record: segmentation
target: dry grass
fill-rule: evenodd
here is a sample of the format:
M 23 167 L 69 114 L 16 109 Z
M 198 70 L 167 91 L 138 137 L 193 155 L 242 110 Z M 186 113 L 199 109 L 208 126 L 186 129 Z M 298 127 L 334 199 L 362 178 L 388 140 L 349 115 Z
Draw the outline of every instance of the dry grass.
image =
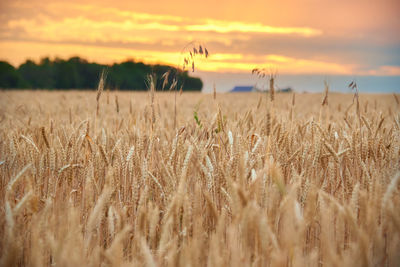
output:
M 174 126 L 174 95 L 169 93 L 108 93 L 106 98 L 96 97 L 96 92 L 0 92 L 0 206 L 0 266 L 206 266 L 400 266 L 399 164 L 400 154 L 400 107 L 392 95 L 359 95 L 359 115 L 352 103 L 352 95 L 329 94 L 329 99 L 321 108 L 322 94 L 296 94 L 275 94 L 273 108 L 265 103 L 266 98 L 258 94 L 232 94 L 220 95 L 182 94 L 178 99 L 177 130 Z M 108 100 L 108 94 L 115 95 L 115 105 Z M 192 117 L 196 106 L 197 121 Z

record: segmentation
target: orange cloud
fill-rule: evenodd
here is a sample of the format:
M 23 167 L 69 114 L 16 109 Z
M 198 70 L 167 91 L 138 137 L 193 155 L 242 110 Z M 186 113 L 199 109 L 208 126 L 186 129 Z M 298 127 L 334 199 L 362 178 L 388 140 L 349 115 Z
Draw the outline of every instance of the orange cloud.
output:
M 217 57 L 225 60 L 215 60 L 213 56 L 210 57 L 210 61 L 200 66 L 201 69 L 207 71 L 230 71 L 249 72 L 252 68 L 263 66 L 267 68 L 270 67 L 276 68 L 280 73 L 293 74 L 324 74 L 328 73 L 333 74 L 349 74 L 353 73 L 355 66 L 351 65 L 346 65 L 328 62 L 313 60 L 293 58 L 280 55 L 266 55 L 261 57 L 253 55 L 236 55 L 232 58 L 229 54 L 225 56 L 221 54 Z
M 248 23 L 233 21 L 211 20 L 206 20 L 204 23 L 196 25 L 191 25 L 184 27 L 190 31 L 213 31 L 221 33 L 237 32 L 254 33 L 280 34 L 294 34 L 303 36 L 308 37 L 312 36 L 321 35 L 323 31 L 315 29 L 306 27 L 276 27 L 260 24 L 262 23 Z
M 234 13 L 217 16 L 214 9 L 210 15 L 201 16 L 197 14 L 192 16 L 187 7 L 177 6 L 180 11 L 172 12 L 169 5 L 165 7 L 165 13 L 154 14 L 153 9 L 145 8 L 146 3 L 128 6 L 119 5 L 107 6 L 104 1 L 94 4 L 89 0 L 84 4 L 43 0 L 39 2 L 8 2 L 7 4 L 14 7 L 13 11 L 0 10 L 0 22 L 4 22 L 0 28 L 0 58 L 8 60 L 14 64 L 18 64 L 30 58 L 38 59 L 45 56 L 58 56 L 63 58 L 76 55 L 103 63 L 110 63 L 132 58 L 150 63 L 165 63 L 177 66 L 182 57 L 180 50 L 184 45 L 194 40 L 200 40 L 206 44 L 212 54 L 206 62 L 196 62 L 198 70 L 223 72 L 221 71 L 247 72 L 256 66 L 274 66 L 282 73 L 301 74 L 299 73 L 389 75 L 400 75 L 398 66 L 399 58 L 386 51 L 384 42 L 371 44 L 370 48 L 363 38 L 363 33 L 341 37 L 343 33 L 334 33 L 323 23 L 312 23 L 308 24 L 296 19 L 287 7 L 281 16 L 271 14 L 271 10 L 277 7 L 269 6 L 269 17 L 263 14 L 261 2 L 259 8 L 240 6 Z M 363 47 L 381 63 L 363 64 Z M 241 10 L 243 14 L 243 21 L 231 14 L 240 14 Z M 374 48 L 376 52 L 381 52 L 387 58 L 379 57 L 378 53 L 370 53 Z M 336 26 L 343 22 L 332 21 Z M 348 23 L 355 25 L 352 19 Z M 33 7 L 36 12 L 29 12 Z
M 64 58 L 75 56 L 80 56 L 91 61 L 93 61 L 105 64 L 111 64 L 115 62 L 121 62 L 127 59 L 132 59 L 154 64 L 159 63 L 164 63 L 176 66 L 180 63 L 179 60 L 182 55 L 178 52 L 167 52 L 147 50 L 136 50 L 120 48 L 93 46 L 74 44 L 52 44 L 33 42 L 22 42 L 7 41 L 3 42 L 0 42 L 0 58 L 5 59 L 15 65 L 20 64 L 28 58 L 34 60 L 38 60 L 45 56 L 53 57 L 56 56 Z
M 307 27 L 275 27 L 258 23 L 249 23 L 233 21 L 217 20 L 194 20 L 186 17 L 162 15 L 119 10 L 114 8 L 102 8 L 90 5 L 82 5 L 70 4 L 69 6 L 72 10 L 90 13 L 90 15 L 85 14 L 77 16 L 63 17 L 55 19 L 53 17 L 37 16 L 26 18 L 13 19 L 7 22 L 7 29 L 11 31 L 18 29 L 24 29 L 25 37 L 29 37 L 41 40 L 56 41 L 69 41 L 73 40 L 86 41 L 110 41 L 131 42 L 152 43 L 162 40 L 171 38 L 170 32 L 174 32 L 174 38 L 183 38 L 191 32 L 215 32 L 222 34 L 237 32 L 249 34 L 254 33 L 289 35 L 298 35 L 306 37 L 314 36 L 322 34 L 322 31 Z M 64 7 L 57 3 L 45 7 L 53 12 L 61 12 Z M 103 18 L 100 14 L 108 14 Z M 224 39 L 230 39 L 225 36 Z
M 365 75 L 369 75 L 386 76 L 400 76 L 400 66 L 380 66 L 378 69 L 374 70 L 370 70 L 366 72 L 362 73 Z
M 200 71 L 225 72 L 236 72 L 249 73 L 254 67 L 272 67 L 278 70 L 279 73 L 292 74 L 327 74 L 350 75 L 356 74 L 363 75 L 386 75 L 391 76 L 400 75 L 400 67 L 396 66 L 383 66 L 375 70 L 363 71 L 358 71 L 359 65 L 351 64 L 340 64 L 332 62 L 295 58 L 274 54 L 259 56 L 250 54 L 228 53 L 217 53 L 212 55 L 207 59 L 196 59 L 196 69 Z M 29 58 L 34 60 L 38 60 L 44 56 L 52 56 L 56 55 L 66 58 L 74 56 L 82 56 L 90 61 L 94 61 L 106 64 L 111 64 L 115 62 L 121 62 L 129 58 L 145 62 L 151 64 L 163 63 L 179 67 L 184 56 L 179 52 L 168 52 L 148 50 L 136 50 L 120 48 L 106 47 L 101 47 L 73 44 L 51 44 L 32 42 L 18 42 L 8 41 L 6 42 L 0 42 L 0 58 L 6 59 L 13 64 L 17 65 Z M 52 51 L 52 53 L 47 53 L 44 51 Z

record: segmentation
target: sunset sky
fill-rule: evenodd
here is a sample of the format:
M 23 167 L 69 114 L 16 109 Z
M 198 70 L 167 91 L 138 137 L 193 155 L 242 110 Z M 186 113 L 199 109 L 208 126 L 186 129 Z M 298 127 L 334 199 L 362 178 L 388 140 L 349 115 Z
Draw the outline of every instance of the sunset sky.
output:
M 204 43 L 212 55 L 205 61 L 200 59 L 198 66 L 200 76 L 220 74 L 249 73 L 253 67 L 273 67 L 283 75 L 346 75 L 377 76 L 400 76 L 400 0 L 351 0 L 321 1 L 317 0 L 237 1 L 182 1 L 178 0 L 160 1 L 151 0 L 141 1 L 121 1 L 115 0 L 81 1 L 33 0 L 29 1 L 3 0 L 0 3 L 0 59 L 8 61 L 17 66 L 28 58 L 37 60 L 45 56 L 66 58 L 77 55 L 100 63 L 120 62 L 129 58 L 150 63 L 166 63 L 177 66 L 182 59 L 181 50 L 186 44 L 194 40 Z

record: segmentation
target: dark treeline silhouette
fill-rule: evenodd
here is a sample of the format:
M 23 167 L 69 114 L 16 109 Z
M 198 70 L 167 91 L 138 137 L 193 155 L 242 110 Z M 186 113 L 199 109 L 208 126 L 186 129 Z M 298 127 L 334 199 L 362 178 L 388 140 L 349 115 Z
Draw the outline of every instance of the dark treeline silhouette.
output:
M 187 71 L 181 72 L 173 67 L 165 65 L 149 65 L 131 60 L 109 66 L 95 63 L 91 63 L 84 59 L 77 57 L 73 57 L 67 60 L 43 58 L 37 63 L 31 60 L 28 60 L 17 68 L 4 61 L 0 61 L 0 88 L 41 89 L 93 89 L 97 87 L 102 70 L 105 69 L 107 73 L 106 87 L 111 89 L 128 90 L 147 90 L 146 79 L 147 75 L 154 74 L 157 78 L 157 90 L 161 89 L 163 81 L 161 81 L 163 74 L 169 70 L 168 84 L 164 87 L 168 89 L 174 78 L 178 80 L 178 89 L 183 85 L 183 90 L 192 91 L 198 91 L 202 89 L 203 83 L 199 78 L 190 77 Z

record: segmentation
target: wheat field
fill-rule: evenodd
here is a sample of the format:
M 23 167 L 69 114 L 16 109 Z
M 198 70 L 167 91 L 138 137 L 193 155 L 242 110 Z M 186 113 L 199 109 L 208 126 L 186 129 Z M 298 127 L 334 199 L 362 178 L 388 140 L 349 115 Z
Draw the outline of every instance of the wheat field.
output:
M 174 93 L 90 92 L 2 91 L 0 95 L 0 266 L 400 266 L 400 108 L 397 96 L 360 94 L 358 103 L 351 94 L 330 93 L 325 102 L 323 94 L 276 94 L 273 100 L 260 93 L 211 95 L 188 93 L 178 94 L 175 119 Z

